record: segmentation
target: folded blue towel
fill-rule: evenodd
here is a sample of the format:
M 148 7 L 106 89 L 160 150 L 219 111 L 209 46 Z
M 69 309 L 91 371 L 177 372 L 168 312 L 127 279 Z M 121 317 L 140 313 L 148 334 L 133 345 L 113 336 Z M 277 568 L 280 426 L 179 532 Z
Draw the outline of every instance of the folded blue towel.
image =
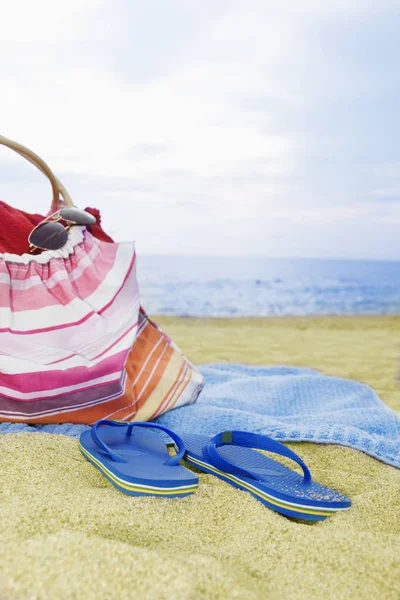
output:
M 200 368 L 206 380 L 206 385 L 196 404 L 174 410 L 158 418 L 157 422 L 179 433 L 188 432 L 214 435 L 220 431 L 236 429 L 265 434 L 281 441 L 302 441 L 339 444 L 360 450 L 384 462 L 400 468 L 400 416 L 386 406 L 368 386 L 349 380 L 324 376 L 312 369 L 284 367 L 251 367 L 227 364 L 223 365 L 206 365 Z M 56 425 L 34 426 L 4 423 L 0 425 L 0 433 L 11 433 L 25 431 L 42 431 L 78 437 L 88 427 L 81 425 Z

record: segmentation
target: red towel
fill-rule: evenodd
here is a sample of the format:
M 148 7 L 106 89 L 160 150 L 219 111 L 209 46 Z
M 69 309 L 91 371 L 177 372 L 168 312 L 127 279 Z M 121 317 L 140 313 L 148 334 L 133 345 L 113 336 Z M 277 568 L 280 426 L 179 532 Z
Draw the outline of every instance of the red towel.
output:
M 29 248 L 28 237 L 33 228 L 46 217 L 38 214 L 32 214 L 13 208 L 0 200 L 0 253 L 9 253 L 19 255 L 25 253 L 29 253 Z M 86 211 L 95 216 L 97 221 L 96 225 L 90 226 L 87 229 L 97 238 L 106 242 L 114 242 L 101 228 L 101 216 L 99 210 L 95 208 L 85 208 Z

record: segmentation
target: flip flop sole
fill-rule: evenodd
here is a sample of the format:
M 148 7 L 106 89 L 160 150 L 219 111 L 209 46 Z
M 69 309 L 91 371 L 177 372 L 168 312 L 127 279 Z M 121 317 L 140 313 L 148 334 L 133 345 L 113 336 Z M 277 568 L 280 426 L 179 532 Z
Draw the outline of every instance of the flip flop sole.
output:
M 319 508 L 308 505 L 303 505 L 286 501 L 274 496 L 270 491 L 263 491 L 238 477 L 221 471 L 208 463 L 204 462 L 193 456 L 187 451 L 184 460 L 189 464 L 199 469 L 204 472 L 214 475 L 235 487 L 242 490 L 247 491 L 258 500 L 276 512 L 297 519 L 313 521 L 322 521 L 336 513 L 349 509 L 351 507 L 335 508 L 330 509 L 325 507 Z
M 180 485 L 165 487 L 153 485 L 145 485 L 126 480 L 118 476 L 107 468 L 91 454 L 80 444 L 80 450 L 86 459 L 94 465 L 117 489 L 126 494 L 134 496 L 142 496 L 177 497 L 182 497 L 190 495 L 198 488 L 198 483 L 191 485 Z

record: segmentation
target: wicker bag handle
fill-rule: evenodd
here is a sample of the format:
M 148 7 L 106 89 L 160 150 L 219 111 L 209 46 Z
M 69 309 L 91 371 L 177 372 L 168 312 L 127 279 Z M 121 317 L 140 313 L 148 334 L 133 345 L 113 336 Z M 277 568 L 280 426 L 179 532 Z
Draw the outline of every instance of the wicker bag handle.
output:
M 10 140 L 5 137 L 0 135 L 0 144 L 6 146 L 22 156 L 37 167 L 43 174 L 47 176 L 51 183 L 53 195 L 53 204 L 59 207 L 62 203 L 60 196 L 62 197 L 66 206 L 70 207 L 74 206 L 72 200 L 67 191 L 61 183 L 55 176 L 47 164 L 35 153 L 24 146 L 14 141 Z

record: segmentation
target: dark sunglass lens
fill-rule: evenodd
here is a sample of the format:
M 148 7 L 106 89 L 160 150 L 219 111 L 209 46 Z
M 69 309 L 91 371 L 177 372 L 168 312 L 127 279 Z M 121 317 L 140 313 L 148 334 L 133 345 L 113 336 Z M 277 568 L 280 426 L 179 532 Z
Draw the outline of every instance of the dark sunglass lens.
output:
M 49 250 L 57 250 L 63 247 L 66 243 L 68 239 L 68 232 L 60 223 L 54 222 L 48 222 L 40 225 L 29 235 L 29 243 L 42 249 Z
M 64 208 L 60 210 L 60 217 L 65 220 L 75 223 L 78 225 L 92 225 L 96 223 L 96 218 L 89 213 L 83 210 L 75 208 Z

